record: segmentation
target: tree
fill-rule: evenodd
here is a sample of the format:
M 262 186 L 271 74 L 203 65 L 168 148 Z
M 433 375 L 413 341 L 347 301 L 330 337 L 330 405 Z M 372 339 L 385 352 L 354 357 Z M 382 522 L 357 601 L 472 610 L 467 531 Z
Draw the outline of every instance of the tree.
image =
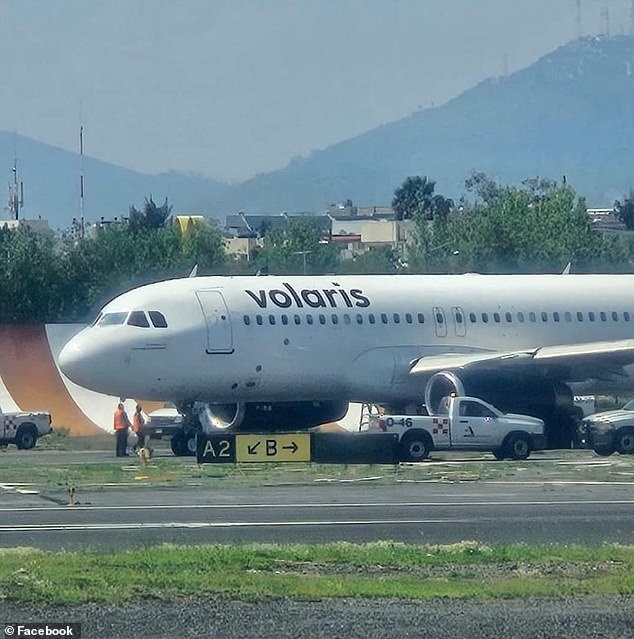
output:
M 166 224 L 170 215 L 172 208 L 168 203 L 167 197 L 161 207 L 157 206 L 150 194 L 149 198 L 145 196 L 143 211 L 139 211 L 133 204 L 129 208 L 129 219 L 128 224 L 133 233 L 138 233 L 142 231 L 163 228 Z
M 618 200 L 614 202 L 615 216 L 625 225 L 628 230 L 634 230 L 634 191 L 630 190 L 629 196 L 625 197 L 622 203 Z
M 527 181 L 521 187 L 497 185 L 482 174 L 478 178 L 480 200 L 471 205 L 465 202 L 462 210 L 454 212 L 443 225 L 437 221 L 417 220 L 417 240 L 409 255 L 409 265 L 419 271 L 432 272 L 555 272 L 559 271 L 571 260 L 576 270 L 600 270 L 624 268 L 626 251 L 616 240 L 604 237 L 591 229 L 585 210 L 585 203 L 569 185 L 558 185 L 547 180 Z
M 323 241 L 323 230 L 315 220 L 311 219 L 292 218 L 285 228 L 276 228 L 269 230 L 264 239 L 264 246 L 257 258 L 257 270 L 268 273 L 298 274 L 305 273 L 323 273 L 335 271 L 337 264 L 337 249 L 332 244 Z
M 396 214 L 396 220 L 411 219 L 418 215 L 423 215 L 424 217 L 431 216 L 432 202 L 436 183 L 425 176 L 410 176 L 395 190 L 392 202 L 392 206 Z

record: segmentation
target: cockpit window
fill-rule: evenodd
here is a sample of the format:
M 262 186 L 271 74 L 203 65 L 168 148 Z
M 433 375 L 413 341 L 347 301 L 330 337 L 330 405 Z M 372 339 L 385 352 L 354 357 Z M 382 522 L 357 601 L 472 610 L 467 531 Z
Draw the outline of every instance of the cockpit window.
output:
M 153 326 L 157 328 L 167 328 L 167 322 L 164 316 L 161 312 L 157 311 L 149 311 L 148 313 L 152 322 Z
M 132 311 L 129 316 L 127 322 L 128 325 L 146 328 L 150 327 L 147 317 L 143 311 Z
M 96 318 L 91 325 L 91 327 L 93 327 L 99 324 L 103 316 L 104 315 L 100 312 Z
M 127 312 L 117 312 L 113 313 L 105 313 L 99 321 L 99 326 L 120 325 L 124 323 L 128 314 Z

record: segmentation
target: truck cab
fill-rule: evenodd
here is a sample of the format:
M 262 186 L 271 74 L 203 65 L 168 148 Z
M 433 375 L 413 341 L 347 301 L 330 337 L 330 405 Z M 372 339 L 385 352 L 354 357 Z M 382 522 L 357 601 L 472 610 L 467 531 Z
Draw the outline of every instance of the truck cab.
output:
M 371 430 L 380 430 L 386 432 L 394 432 L 399 434 L 399 456 L 402 461 L 418 461 L 427 457 L 431 450 L 478 450 L 491 451 L 496 458 L 526 459 L 532 450 L 543 448 L 545 444 L 544 431 L 544 422 L 537 418 L 525 415 L 506 414 L 489 404 L 477 398 L 448 396 L 443 399 L 436 414 L 428 416 L 396 415 L 383 415 L 371 425 Z
M 34 447 L 38 438 L 52 432 L 51 421 L 51 414 L 44 412 L 3 412 L 0 408 L 0 445 L 14 444 L 20 449 L 26 450 Z

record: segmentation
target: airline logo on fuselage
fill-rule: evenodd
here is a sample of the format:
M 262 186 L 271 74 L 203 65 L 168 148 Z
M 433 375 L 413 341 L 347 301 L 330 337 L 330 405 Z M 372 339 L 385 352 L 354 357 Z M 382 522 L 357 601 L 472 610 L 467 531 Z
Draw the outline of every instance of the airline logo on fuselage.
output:
M 257 293 L 251 290 L 245 289 L 245 293 L 262 309 L 267 308 L 270 303 L 280 308 L 288 308 L 294 305 L 300 308 L 306 307 L 315 308 L 336 308 L 340 306 L 365 308 L 370 306 L 370 299 L 364 295 L 363 290 L 357 288 L 346 290 L 338 284 L 333 282 L 333 288 L 327 289 L 305 289 L 297 290 L 287 282 L 282 283 L 283 288 L 266 290 L 260 289 Z

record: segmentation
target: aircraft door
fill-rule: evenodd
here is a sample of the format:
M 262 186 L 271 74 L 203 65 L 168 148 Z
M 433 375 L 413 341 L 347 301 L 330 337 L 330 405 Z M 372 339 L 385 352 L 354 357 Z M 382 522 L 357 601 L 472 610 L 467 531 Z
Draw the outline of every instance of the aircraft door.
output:
M 434 322 L 435 326 L 436 335 L 439 337 L 447 337 L 447 330 L 446 319 L 444 310 L 440 307 L 433 307 Z
M 462 337 L 466 336 L 466 322 L 464 312 L 462 308 L 457 306 L 452 307 L 452 312 L 455 332 L 456 336 Z
M 218 290 L 200 290 L 202 291 L 195 291 L 205 319 L 207 331 L 207 346 L 206 351 L 209 354 L 224 353 L 233 353 L 233 340 L 232 329 L 228 310 L 222 293 Z

